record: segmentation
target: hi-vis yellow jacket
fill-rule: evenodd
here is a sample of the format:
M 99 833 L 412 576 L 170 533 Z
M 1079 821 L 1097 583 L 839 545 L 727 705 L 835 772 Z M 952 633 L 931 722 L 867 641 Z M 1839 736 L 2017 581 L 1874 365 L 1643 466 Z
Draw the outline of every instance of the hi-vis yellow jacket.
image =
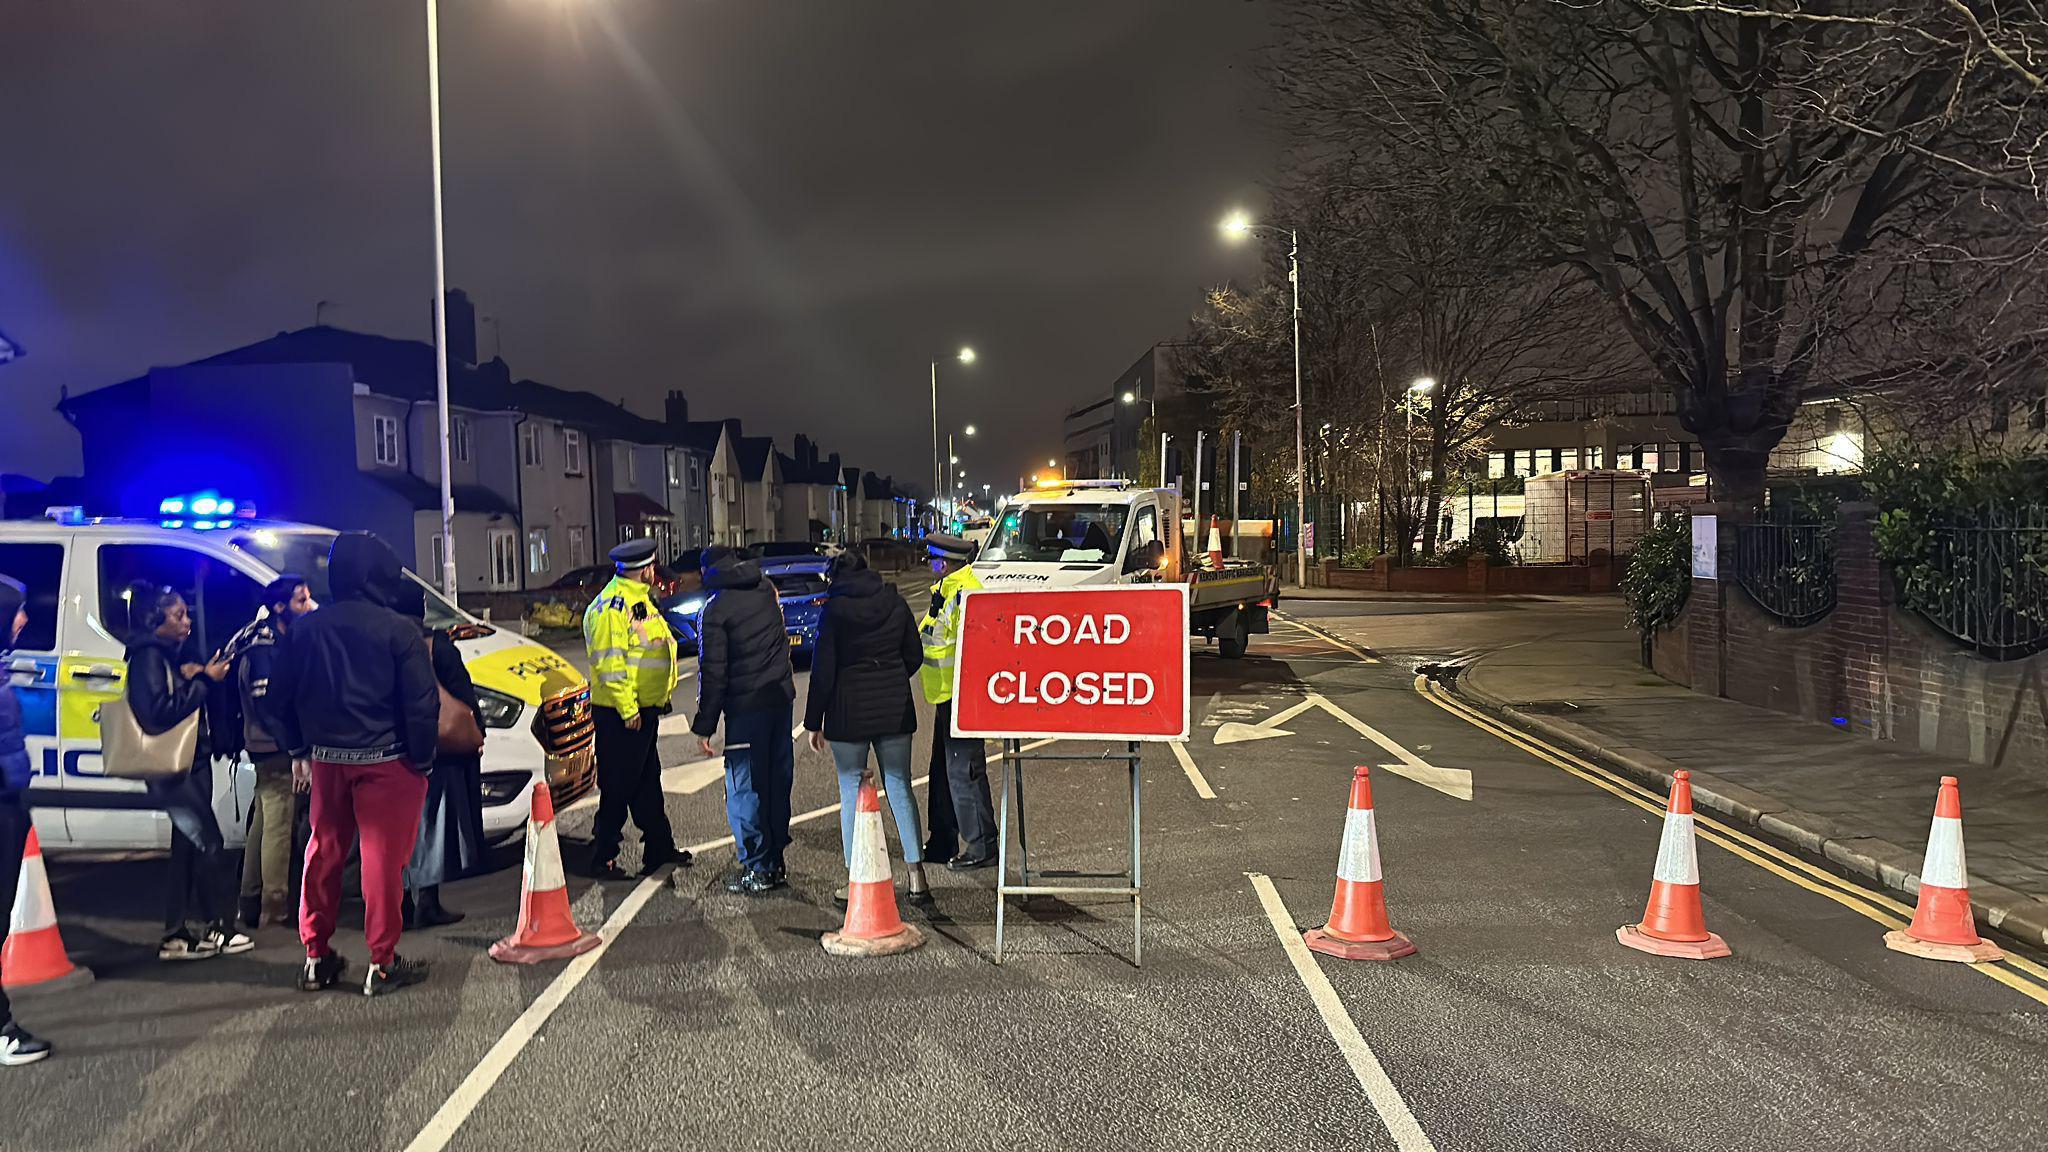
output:
M 960 598 L 964 591 L 982 588 L 982 584 L 971 565 L 963 565 L 943 578 L 933 590 L 930 608 L 921 623 L 921 640 L 923 647 L 923 663 L 920 674 L 920 685 L 927 701 L 935 705 L 949 702 L 952 697 L 960 619 Z
M 647 585 L 615 575 L 585 611 L 584 634 L 591 665 L 591 700 L 594 705 L 616 711 L 622 719 L 631 719 L 643 709 L 668 705 L 679 680 L 676 642 Z

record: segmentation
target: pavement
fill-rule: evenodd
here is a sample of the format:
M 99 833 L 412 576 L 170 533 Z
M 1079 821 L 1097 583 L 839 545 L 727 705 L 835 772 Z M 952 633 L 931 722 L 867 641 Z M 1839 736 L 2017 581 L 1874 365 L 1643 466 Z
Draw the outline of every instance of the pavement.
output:
M 2031 771 L 2004 771 L 1867 738 L 1768 710 L 1701 695 L 1662 679 L 1641 666 L 1639 641 L 1618 599 L 1600 597 L 1527 602 L 1507 609 L 1520 631 L 1511 638 L 1490 629 L 1489 651 L 1468 658 L 1456 682 L 1461 693 L 1524 726 L 1605 758 L 1665 792 L 1677 770 L 1690 769 L 1696 803 L 1912 896 L 1916 894 L 1936 788 L 1942 775 L 1961 781 L 1973 905 L 1981 921 L 2034 945 L 2048 944 L 2048 776 L 2039 765 Z
M 514 868 L 449 886 L 464 924 L 407 936 L 404 949 L 434 966 L 431 980 L 388 999 L 295 992 L 296 941 L 270 930 L 255 953 L 196 964 L 162 965 L 151 957 L 159 863 L 52 863 L 65 938 L 98 982 L 18 1003 L 21 1021 L 59 1044 L 52 1061 L 0 1074 L 0 1147 L 11 1149 L 447 1149 L 831 1148 L 1552 1150 L 2033 1148 L 2048 1111 L 2048 967 L 1941 965 L 1885 950 L 1880 892 L 1787 860 L 1701 843 L 1706 917 L 1735 955 L 1703 963 L 1644 956 L 1616 943 L 1615 928 L 1641 916 L 1661 831 L 1660 807 L 1542 740 L 1502 729 L 1413 672 L 1460 649 L 1541 632 L 1541 620 L 1484 605 L 1350 605 L 1284 620 L 1235 662 L 1195 644 L 1192 739 L 1143 749 L 1144 952 L 1136 964 L 1129 904 L 1106 896 L 1012 901 L 1005 964 L 993 963 L 995 904 L 989 873 L 935 872 L 936 907 L 905 910 L 931 937 L 920 951 L 872 962 L 829 957 L 817 939 L 840 922 L 830 892 L 843 881 L 834 778 L 825 757 L 799 749 L 789 891 L 751 900 L 722 889 L 732 859 L 716 788 L 670 794 L 669 814 L 701 860 L 669 881 L 569 886 L 578 921 L 606 936 L 605 950 L 564 965 L 499 967 L 482 950 L 514 924 L 520 878 Z M 1421 950 L 1394 964 L 1337 961 L 1301 950 L 1299 932 L 1327 918 L 1353 766 L 1371 766 L 1391 919 Z M 1032 854 L 1041 866 L 1116 867 L 1125 860 L 1129 802 L 1122 771 L 1070 760 L 1027 767 Z M 581 811 L 561 820 L 571 858 L 588 827 Z M 341 948 L 362 959 L 346 913 Z M 928 713 L 914 754 L 928 757 Z

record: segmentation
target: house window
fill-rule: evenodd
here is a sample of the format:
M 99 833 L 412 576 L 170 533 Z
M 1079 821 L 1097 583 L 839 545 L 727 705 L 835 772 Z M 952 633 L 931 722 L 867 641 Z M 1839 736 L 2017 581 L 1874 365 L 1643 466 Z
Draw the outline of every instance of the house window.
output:
M 666 483 L 669 488 L 681 487 L 681 479 L 678 466 L 678 454 L 673 452 L 665 452 Z
M 446 547 L 445 536 L 438 533 L 432 536 L 430 549 L 432 566 L 429 576 L 431 584 L 445 592 L 451 591 L 442 586 L 443 575 L 445 571 Z
M 693 457 L 686 457 L 685 464 L 688 480 L 688 490 L 694 492 L 699 490 L 702 484 L 702 472 L 699 461 Z
M 637 486 L 637 452 L 628 446 L 625 450 L 625 473 L 626 483 L 630 486 Z
M 455 460 L 463 462 L 471 461 L 472 451 L 470 422 L 466 418 L 456 417 L 451 421 L 451 438 L 453 442 L 453 455 Z
M 491 529 L 489 533 L 489 547 L 491 563 L 492 589 L 502 591 L 516 590 L 518 584 L 519 574 L 518 542 L 515 532 L 510 529 Z
M 1498 478 L 1508 474 L 1510 467 L 1507 454 L 1503 452 L 1490 452 L 1488 458 L 1488 470 L 1487 475 L 1491 478 Z
M 538 468 L 543 467 L 542 439 L 539 427 L 531 422 L 521 425 L 521 454 L 523 466 L 530 468 Z
M 399 441 L 399 424 L 395 418 L 376 414 L 373 418 L 373 458 L 378 465 L 395 466 L 401 465 Z
M 583 567 L 590 564 L 587 530 L 581 526 L 571 526 L 566 529 L 569 555 L 569 564 L 571 568 Z
M 564 466 L 566 474 L 574 476 L 582 476 L 584 468 L 583 441 L 581 431 L 574 429 L 564 429 L 564 449 L 565 461 Z
M 550 566 L 548 528 L 531 528 L 527 534 L 528 569 L 531 574 L 540 575 L 548 572 Z

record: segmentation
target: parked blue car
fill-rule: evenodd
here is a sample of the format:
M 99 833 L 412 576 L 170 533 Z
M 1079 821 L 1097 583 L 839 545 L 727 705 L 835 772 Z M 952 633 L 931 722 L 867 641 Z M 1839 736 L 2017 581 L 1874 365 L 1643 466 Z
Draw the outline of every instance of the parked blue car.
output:
M 814 650 L 825 604 L 830 560 L 822 555 L 811 554 L 796 556 L 771 556 L 760 561 L 764 576 L 775 585 L 792 654 L 810 655 Z

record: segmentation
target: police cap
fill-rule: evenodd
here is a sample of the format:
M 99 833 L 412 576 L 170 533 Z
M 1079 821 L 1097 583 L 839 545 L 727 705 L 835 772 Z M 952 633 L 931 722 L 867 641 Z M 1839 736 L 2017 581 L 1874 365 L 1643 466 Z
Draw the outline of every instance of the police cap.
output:
M 925 541 L 928 553 L 934 557 L 964 563 L 972 560 L 978 549 L 974 542 L 964 537 L 942 534 L 933 534 L 926 537 Z
M 621 544 L 611 550 L 608 555 L 619 571 L 630 571 L 645 567 L 655 562 L 657 550 L 656 542 L 649 538 L 637 538 Z

